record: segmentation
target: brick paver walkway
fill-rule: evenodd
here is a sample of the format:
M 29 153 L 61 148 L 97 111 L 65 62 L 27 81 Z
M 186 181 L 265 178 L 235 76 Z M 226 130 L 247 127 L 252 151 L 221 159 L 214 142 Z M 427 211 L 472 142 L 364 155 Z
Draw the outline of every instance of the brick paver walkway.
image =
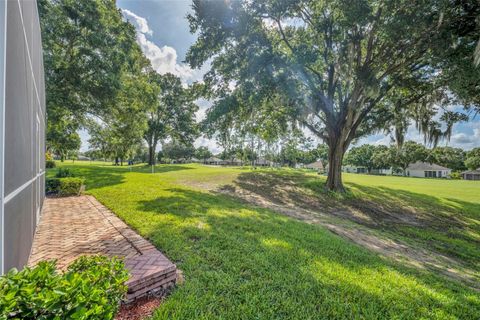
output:
M 127 283 L 129 288 L 126 300 L 131 301 L 150 293 L 162 294 L 175 284 L 176 278 L 176 266 L 171 262 L 151 244 L 131 229 L 113 213 L 100 204 L 93 196 L 80 196 L 76 197 L 56 198 L 47 198 L 44 203 L 41 219 L 36 232 L 32 250 L 29 260 L 29 265 L 34 265 L 43 260 L 57 259 L 58 268 L 64 269 L 74 260 L 82 255 L 91 255 L 100 254 L 110 256 L 116 256 L 125 258 L 125 264 L 131 276 Z

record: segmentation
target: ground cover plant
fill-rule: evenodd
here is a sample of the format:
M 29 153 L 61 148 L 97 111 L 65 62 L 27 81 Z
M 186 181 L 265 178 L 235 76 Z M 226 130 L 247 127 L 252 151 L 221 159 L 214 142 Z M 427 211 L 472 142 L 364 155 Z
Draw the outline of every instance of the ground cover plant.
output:
M 71 264 L 66 272 L 62 273 L 57 270 L 55 261 L 44 261 L 32 268 L 25 268 L 18 272 L 15 268 L 0 278 L 0 319 L 80 319 L 84 320 L 91 319 L 112 319 L 117 311 L 127 289 L 124 283 L 129 278 L 122 261 L 99 256 L 92 257 L 81 257 Z
M 431 268 L 429 264 L 415 265 L 377 251 L 363 243 L 356 242 L 342 232 L 353 226 L 365 232 L 361 236 L 371 235 L 394 241 L 404 240 L 406 244 L 421 251 L 429 246 L 431 251 L 459 263 L 460 270 L 471 270 L 470 278 L 478 277 L 479 264 L 478 243 L 479 239 L 480 185 L 464 181 L 344 175 L 348 193 L 341 196 L 317 192 L 325 178 L 311 173 L 292 170 L 253 170 L 246 168 L 223 168 L 184 164 L 155 166 L 155 175 L 148 166 L 115 167 L 107 163 L 59 164 L 71 169 L 75 174 L 86 178 L 87 190 L 161 250 L 184 272 L 185 283 L 175 289 L 154 314 L 154 319 L 439 319 L 476 319 L 480 313 L 480 295 L 468 279 L 459 279 Z M 345 227 L 334 234 L 329 226 Z M 331 209 L 336 206 L 342 209 L 336 215 Z M 57 169 L 51 169 L 47 174 L 52 177 Z M 287 209 L 302 215 L 289 215 Z M 390 215 L 384 213 L 395 208 Z

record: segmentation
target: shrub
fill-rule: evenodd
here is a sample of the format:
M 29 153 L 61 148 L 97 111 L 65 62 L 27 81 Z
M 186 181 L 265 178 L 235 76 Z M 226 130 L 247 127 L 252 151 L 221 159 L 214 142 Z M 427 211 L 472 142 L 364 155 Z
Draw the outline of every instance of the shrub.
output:
M 54 160 L 47 160 L 45 164 L 46 168 L 48 169 L 55 168 L 56 166 L 56 164 Z
M 45 157 L 46 161 L 52 161 L 54 160 L 53 156 L 51 152 L 47 151 L 45 154 Z
M 59 180 L 58 195 L 62 196 L 79 195 L 81 191 L 82 186 L 84 182 L 84 179 L 80 178 L 71 177 L 68 177 L 64 178 L 60 178 Z
M 462 177 L 460 172 L 452 172 L 449 177 L 452 179 L 461 179 Z
M 58 193 L 60 185 L 60 179 L 58 178 L 47 178 L 45 184 L 45 190 L 47 194 L 54 194 Z
M 79 195 L 81 191 L 84 181 L 84 179 L 75 177 L 66 177 L 64 178 L 48 178 L 46 181 L 46 194 L 57 194 L 60 196 Z
M 73 177 L 76 175 L 69 169 L 67 168 L 59 168 L 55 176 L 58 178 Z
M 128 273 L 124 268 L 123 261 L 116 259 L 110 259 L 100 256 L 81 257 L 72 264 L 65 273 L 57 273 L 55 261 L 41 262 L 34 268 L 26 268 L 19 272 L 13 269 L 5 275 L 0 278 L 0 319 L 113 319 L 127 288 L 124 283 L 128 278 Z

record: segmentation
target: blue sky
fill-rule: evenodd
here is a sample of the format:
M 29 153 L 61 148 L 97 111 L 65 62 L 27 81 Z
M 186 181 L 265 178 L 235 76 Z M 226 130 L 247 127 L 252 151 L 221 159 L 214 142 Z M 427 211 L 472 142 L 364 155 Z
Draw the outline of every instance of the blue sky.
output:
M 146 1 L 134 0 L 118 0 L 117 5 L 122 11 L 125 18 L 135 25 L 137 32 L 137 40 L 145 54 L 152 62 L 153 67 L 160 73 L 170 72 L 176 74 L 186 83 L 201 79 L 208 66 L 200 70 L 192 70 L 184 63 L 185 55 L 190 45 L 194 43 L 196 37 L 190 33 L 186 15 L 191 9 L 191 1 L 183 0 L 150 0 Z M 449 145 L 469 149 L 480 146 L 480 115 L 468 123 L 458 124 L 454 127 L 452 138 L 449 142 L 442 142 L 441 145 Z M 359 144 L 369 143 L 376 144 L 390 144 L 390 138 L 382 134 L 378 134 L 360 139 Z M 204 138 L 200 138 L 194 143 L 197 147 L 202 145 L 207 146 L 214 152 L 220 151 L 215 142 Z M 423 138 L 412 126 L 408 132 L 407 139 L 423 143 Z M 210 104 L 206 101 L 199 101 L 200 110 L 197 115 L 197 119 L 202 119 L 205 110 Z M 82 151 L 88 150 L 88 136 L 87 132 L 82 132 Z

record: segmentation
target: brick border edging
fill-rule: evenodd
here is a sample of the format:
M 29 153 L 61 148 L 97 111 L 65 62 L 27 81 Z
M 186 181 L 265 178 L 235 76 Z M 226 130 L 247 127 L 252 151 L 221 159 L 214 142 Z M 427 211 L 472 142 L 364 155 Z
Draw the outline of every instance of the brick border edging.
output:
M 126 298 L 126 303 L 130 303 L 138 299 L 146 296 L 150 294 L 157 296 L 163 296 L 167 294 L 176 283 L 177 277 L 177 270 L 176 265 L 167 258 L 152 244 L 133 230 L 122 220 L 94 197 L 90 195 L 85 196 L 93 206 L 140 255 L 129 258 L 125 258 L 125 267 L 129 270 L 131 277 L 127 282 L 128 290 Z
M 95 208 L 116 230 L 124 237 L 126 241 L 130 243 L 135 250 L 141 255 L 150 250 L 158 250 L 151 243 L 134 231 L 122 220 L 118 216 L 105 206 L 99 202 L 96 198 L 90 195 L 86 195 L 87 198 Z

